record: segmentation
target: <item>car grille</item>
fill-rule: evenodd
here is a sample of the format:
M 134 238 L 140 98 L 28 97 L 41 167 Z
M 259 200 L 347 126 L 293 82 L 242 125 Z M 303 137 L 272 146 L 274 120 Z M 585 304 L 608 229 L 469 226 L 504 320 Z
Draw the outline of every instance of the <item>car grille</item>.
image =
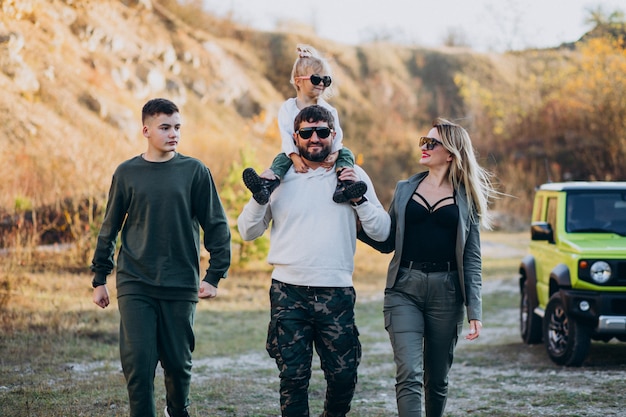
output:
M 611 314 L 616 315 L 622 315 L 626 316 L 626 304 L 623 299 L 613 299 L 611 302 Z

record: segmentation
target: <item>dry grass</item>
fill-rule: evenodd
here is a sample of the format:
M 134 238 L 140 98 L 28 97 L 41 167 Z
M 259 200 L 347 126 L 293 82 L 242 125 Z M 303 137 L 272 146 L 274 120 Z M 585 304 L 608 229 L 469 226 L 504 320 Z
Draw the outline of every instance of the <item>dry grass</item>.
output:
M 86 274 L 27 272 L 14 265 L 9 302 L 2 311 L 2 338 L 0 342 L 0 414 L 17 417 L 104 416 L 127 416 L 127 399 L 117 351 L 117 330 L 118 314 L 115 300 L 110 308 L 101 311 L 91 303 L 90 275 Z M 626 350 L 622 343 L 594 344 L 590 357 L 581 369 L 560 368 L 550 362 L 542 346 L 527 346 L 521 343 L 517 329 L 518 301 L 515 276 L 517 264 L 525 249 L 527 234 L 484 233 L 483 238 L 485 265 L 484 300 L 485 328 L 477 344 L 460 340 L 450 380 L 451 393 L 447 409 L 448 417 L 467 416 L 529 417 L 546 416 L 618 416 L 626 406 L 619 390 L 626 364 Z M 220 286 L 219 298 L 200 303 L 196 320 L 197 347 L 195 353 L 190 412 L 192 416 L 233 417 L 265 417 L 278 415 L 277 369 L 264 350 L 268 310 L 267 292 L 269 277 L 267 270 L 255 273 L 234 270 Z M 389 255 L 381 255 L 362 245 L 357 248 L 355 283 L 359 296 L 356 311 L 363 349 L 363 360 L 351 415 L 362 417 L 386 417 L 395 414 L 394 369 L 390 346 L 382 324 L 382 291 Z M 310 394 L 313 416 L 322 409 L 325 384 L 320 370 L 316 368 L 311 383 Z M 164 401 L 163 378 L 159 370 L 155 381 L 157 404 L 160 408 Z

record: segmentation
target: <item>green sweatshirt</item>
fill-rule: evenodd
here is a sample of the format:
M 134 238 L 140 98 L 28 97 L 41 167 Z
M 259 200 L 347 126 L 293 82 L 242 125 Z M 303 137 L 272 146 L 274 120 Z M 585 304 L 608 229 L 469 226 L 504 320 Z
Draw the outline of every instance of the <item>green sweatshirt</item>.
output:
M 170 161 L 158 163 L 149 162 L 138 156 L 120 164 L 114 173 L 103 223 L 99 235 L 91 269 L 95 274 L 93 281 L 97 283 L 106 283 L 106 278 L 113 270 L 117 236 L 121 229 L 121 245 L 117 261 L 117 295 L 142 294 L 161 299 L 198 301 L 200 261 L 200 226 L 204 232 L 204 245 L 210 255 L 209 266 L 203 280 L 217 287 L 220 279 L 225 278 L 231 261 L 230 232 L 228 221 L 209 170 L 201 161 L 177 153 Z

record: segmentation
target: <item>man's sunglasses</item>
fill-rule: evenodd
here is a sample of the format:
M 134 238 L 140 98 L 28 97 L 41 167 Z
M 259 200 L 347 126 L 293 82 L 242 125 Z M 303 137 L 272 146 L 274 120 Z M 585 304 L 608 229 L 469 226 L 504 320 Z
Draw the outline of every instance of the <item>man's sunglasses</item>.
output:
M 426 150 L 432 150 L 438 145 L 442 145 L 442 142 L 434 138 L 426 137 L 420 137 L 419 142 L 419 146 L 422 147 L 426 144 Z
M 317 134 L 318 138 L 323 139 L 328 138 L 331 133 L 331 129 L 328 127 L 307 127 L 301 128 L 295 132 L 303 139 L 307 140 L 311 138 L 314 132 L 318 133 Z
M 332 78 L 329 76 L 321 76 L 317 74 L 313 74 L 309 76 L 300 76 L 295 78 L 302 79 L 309 79 L 313 85 L 318 85 L 322 82 L 324 87 L 328 87 L 330 86 L 332 82 Z

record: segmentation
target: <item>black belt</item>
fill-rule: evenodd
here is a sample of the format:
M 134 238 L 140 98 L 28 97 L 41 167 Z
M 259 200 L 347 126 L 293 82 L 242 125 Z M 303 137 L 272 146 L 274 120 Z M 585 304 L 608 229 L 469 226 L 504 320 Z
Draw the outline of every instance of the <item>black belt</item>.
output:
M 400 260 L 400 266 L 406 268 L 411 269 L 420 270 L 424 272 L 436 272 L 453 271 L 457 270 L 456 262 L 417 262 L 405 260 Z

